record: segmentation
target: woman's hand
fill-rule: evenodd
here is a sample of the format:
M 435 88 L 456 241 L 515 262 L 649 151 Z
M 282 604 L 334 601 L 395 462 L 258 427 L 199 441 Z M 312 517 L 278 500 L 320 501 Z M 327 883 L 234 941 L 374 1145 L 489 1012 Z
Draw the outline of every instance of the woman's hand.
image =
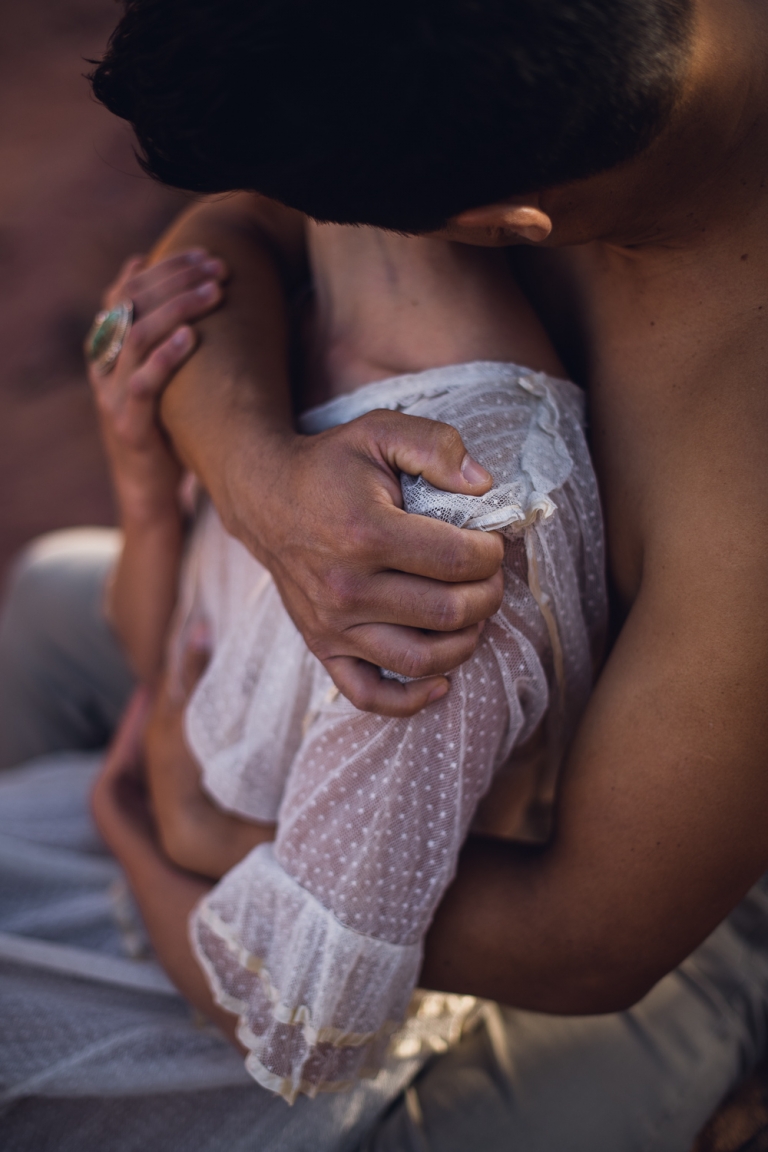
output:
M 140 688 L 134 694 L 117 730 L 91 794 L 92 813 L 99 832 L 116 857 L 123 862 L 143 847 L 156 847 L 157 839 L 143 772 L 143 740 L 152 699 L 146 689 Z
M 191 250 L 146 267 L 144 257 L 131 257 L 104 296 L 104 307 L 108 309 L 127 298 L 133 303 L 134 321 L 112 371 L 101 375 L 92 364 L 87 371 L 95 399 L 123 521 L 147 523 L 178 515 L 177 494 L 181 468 L 157 420 L 157 405 L 163 390 L 196 346 L 196 334 L 189 324 L 217 307 L 222 297 L 221 281 L 225 274 L 224 263 L 201 250 Z

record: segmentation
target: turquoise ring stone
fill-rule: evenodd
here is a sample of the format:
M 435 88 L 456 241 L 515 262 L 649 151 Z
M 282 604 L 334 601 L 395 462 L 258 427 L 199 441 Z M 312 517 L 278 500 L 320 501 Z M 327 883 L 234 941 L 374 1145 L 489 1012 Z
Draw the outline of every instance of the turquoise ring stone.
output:
M 94 320 L 85 342 L 85 355 L 90 365 L 101 375 L 106 375 L 111 371 L 116 362 L 132 324 L 134 311 L 133 302 L 129 300 L 123 300 L 110 309 L 99 312 Z

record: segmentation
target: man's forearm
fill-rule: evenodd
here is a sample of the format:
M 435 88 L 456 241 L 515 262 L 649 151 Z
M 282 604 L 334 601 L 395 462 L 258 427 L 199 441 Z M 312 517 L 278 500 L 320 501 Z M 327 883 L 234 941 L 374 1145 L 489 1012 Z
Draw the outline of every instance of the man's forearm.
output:
M 716 594 L 725 581 L 703 553 L 680 577 L 671 563 L 634 607 L 595 688 L 563 767 L 554 842 L 542 851 L 527 854 L 504 842 L 477 839 L 466 844 L 455 881 L 438 911 L 428 939 L 422 980 L 428 986 L 489 997 L 521 1008 L 570 1014 L 605 1012 L 630 1006 L 695 950 L 739 902 L 768 866 L 765 825 L 768 790 L 765 761 L 768 720 L 763 702 L 768 665 L 765 624 L 757 611 L 765 566 L 746 567 L 741 595 L 722 608 Z M 705 589 L 697 603 L 697 583 Z
M 458 876 L 441 903 L 428 934 L 420 983 L 426 987 L 453 993 L 475 995 L 531 1010 L 567 1014 L 579 1014 L 625 1007 L 625 1000 L 637 999 L 621 988 L 607 986 L 603 966 L 585 964 L 584 938 L 590 931 L 574 930 L 567 898 L 576 894 L 570 891 L 566 877 L 553 877 L 545 849 L 531 849 L 493 838 L 473 837 L 467 842 L 461 856 Z
M 179 219 L 159 242 L 153 260 L 197 245 L 224 259 L 229 271 L 226 305 L 197 324 L 201 345 L 168 387 L 162 399 L 161 416 L 180 457 L 199 475 L 228 526 L 238 532 L 228 488 L 233 469 L 251 469 L 261 484 L 269 484 L 270 444 L 292 433 L 289 369 L 288 293 L 304 274 L 303 221 L 299 214 L 246 193 L 220 200 L 203 202 Z M 258 548 L 258 541 L 248 540 L 249 545 Z

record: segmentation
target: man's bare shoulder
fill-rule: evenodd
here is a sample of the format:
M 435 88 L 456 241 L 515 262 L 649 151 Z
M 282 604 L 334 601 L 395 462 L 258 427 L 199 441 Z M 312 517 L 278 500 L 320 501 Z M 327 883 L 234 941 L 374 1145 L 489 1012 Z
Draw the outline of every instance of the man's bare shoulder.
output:
M 573 754 L 571 797 L 564 809 L 563 841 L 588 846 L 593 858 L 612 859 L 623 890 L 644 904 L 649 943 L 661 923 L 678 925 L 652 953 L 674 963 L 710 929 L 768 864 L 764 833 L 768 804 L 768 598 L 765 594 L 768 571 L 768 328 L 768 246 L 747 247 L 735 236 L 730 244 L 644 257 L 599 249 L 579 253 L 570 268 L 583 293 L 580 316 L 590 375 L 592 442 L 604 505 L 611 573 L 628 617 L 596 690 Z M 603 821 L 589 831 L 592 807 Z M 658 919 L 659 906 L 670 914 Z
M 687 539 L 692 555 L 704 523 L 747 527 L 754 547 L 768 549 L 768 539 L 761 543 L 760 510 L 768 481 L 768 383 L 768 219 L 764 228 L 724 231 L 698 244 L 636 252 L 595 245 L 557 254 L 551 265 L 571 300 L 570 339 L 583 368 L 590 399 L 592 446 L 602 490 L 614 577 L 628 605 L 637 593 L 652 543 L 672 532 L 676 541 L 686 537 L 682 519 L 697 526 Z

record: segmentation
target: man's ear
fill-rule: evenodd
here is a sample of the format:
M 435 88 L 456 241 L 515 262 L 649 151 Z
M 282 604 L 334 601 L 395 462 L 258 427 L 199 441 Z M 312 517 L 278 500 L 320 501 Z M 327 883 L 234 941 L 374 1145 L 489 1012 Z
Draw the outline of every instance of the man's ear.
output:
M 491 245 L 513 244 L 522 240 L 531 243 L 540 243 L 546 240 L 552 232 L 553 225 L 550 217 L 539 205 L 537 196 L 506 201 L 467 210 L 452 219 L 449 224 L 457 236 L 459 232 L 474 236 L 474 243 L 485 243 Z

